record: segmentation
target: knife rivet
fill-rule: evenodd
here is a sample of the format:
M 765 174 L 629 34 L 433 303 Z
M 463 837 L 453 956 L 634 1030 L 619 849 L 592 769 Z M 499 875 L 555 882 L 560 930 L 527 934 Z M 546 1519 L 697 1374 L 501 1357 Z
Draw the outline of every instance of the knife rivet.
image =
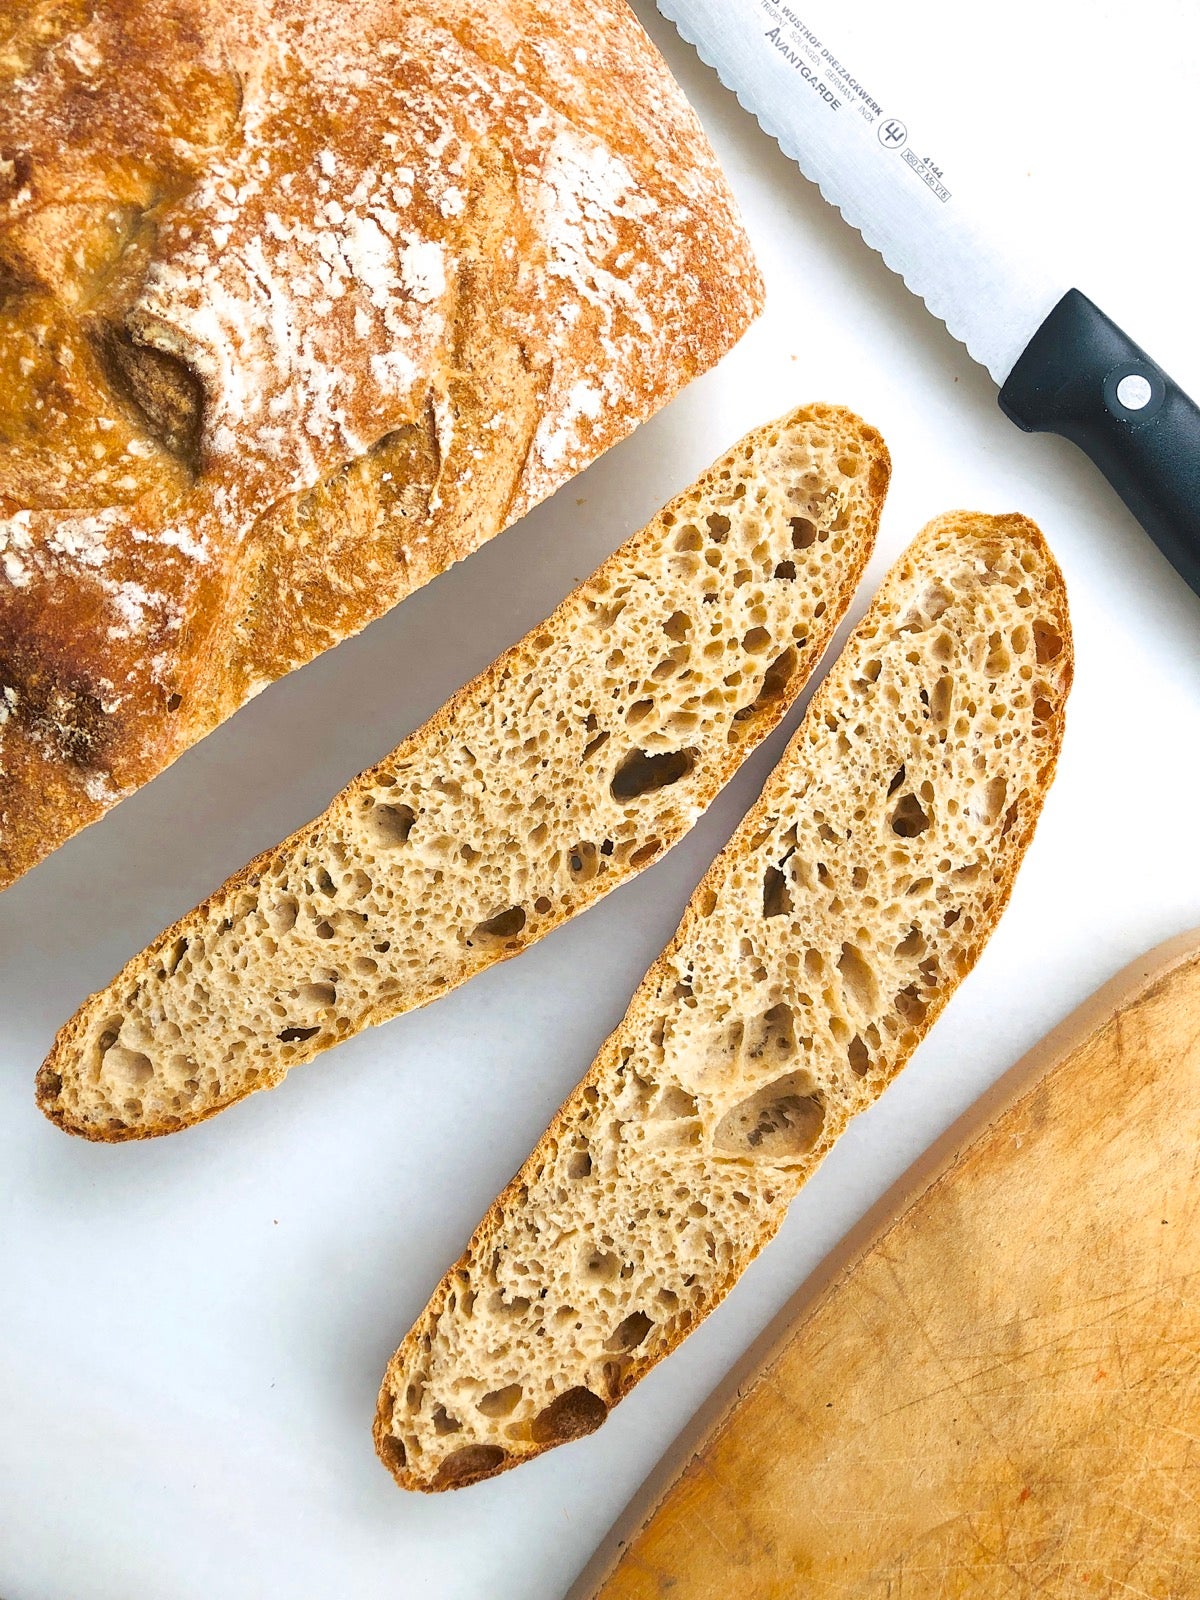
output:
M 1153 396 L 1153 387 L 1147 378 L 1139 373 L 1130 373 L 1121 379 L 1116 386 L 1116 399 L 1126 410 L 1139 411 L 1149 404 Z

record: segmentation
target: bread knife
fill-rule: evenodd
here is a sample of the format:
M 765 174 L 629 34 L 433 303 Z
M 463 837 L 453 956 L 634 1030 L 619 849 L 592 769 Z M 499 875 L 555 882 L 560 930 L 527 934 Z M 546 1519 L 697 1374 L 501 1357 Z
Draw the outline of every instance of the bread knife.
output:
M 1149 355 L 1067 279 L 1014 252 L 897 112 L 905 106 L 872 71 L 856 71 L 854 47 L 830 6 L 809 0 L 656 0 L 662 12 L 802 171 L 998 383 L 1000 408 L 1024 431 L 1058 433 L 1083 449 L 1189 586 L 1200 595 L 1200 409 Z

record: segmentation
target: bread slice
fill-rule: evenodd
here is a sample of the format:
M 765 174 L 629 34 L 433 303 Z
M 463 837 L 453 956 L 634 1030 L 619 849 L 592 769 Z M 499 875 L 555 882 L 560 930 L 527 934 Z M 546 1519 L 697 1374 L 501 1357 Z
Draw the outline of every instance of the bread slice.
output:
M 137 957 L 62 1029 L 37 1081 L 38 1103 L 64 1129 L 103 1141 L 152 1136 L 198 1122 L 363 1028 L 414 1008 L 530 944 L 657 858 L 686 832 L 748 753 L 778 721 L 821 657 L 870 556 L 889 473 L 887 450 L 876 432 L 845 410 L 815 405 L 750 433 L 611 558 L 549 618 L 464 689 L 380 764 L 355 780 L 316 821 L 257 859 Z
M 696 890 L 675 937 L 639 987 L 624 1019 L 519 1173 L 493 1206 L 387 1367 L 374 1431 L 380 1456 L 403 1487 L 435 1491 L 485 1478 L 599 1426 L 613 1406 L 711 1311 L 781 1224 L 789 1202 L 855 1114 L 873 1102 L 904 1064 L 974 962 L 1004 908 L 1056 765 L 1073 662 L 1063 579 L 1037 528 L 1023 517 L 955 513 L 931 523 L 900 560 L 817 695 L 760 799 Z

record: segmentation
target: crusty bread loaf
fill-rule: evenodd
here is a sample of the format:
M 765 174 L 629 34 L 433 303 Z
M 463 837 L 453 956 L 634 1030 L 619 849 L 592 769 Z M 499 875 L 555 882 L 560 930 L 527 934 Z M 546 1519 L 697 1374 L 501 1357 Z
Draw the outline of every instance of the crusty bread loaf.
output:
M 337 797 L 324 815 L 257 860 L 137 957 L 63 1028 L 37 1082 L 40 1105 L 62 1127 L 100 1140 L 150 1136 L 197 1122 L 369 1024 L 421 1005 L 499 959 L 515 954 L 659 856 L 685 832 L 751 749 L 778 721 L 827 646 L 870 555 L 888 476 L 888 454 L 878 434 L 847 412 L 818 405 L 752 432 L 624 546 L 550 618 L 450 701 L 429 723 Z
M 731 346 L 760 306 L 761 285 L 718 165 L 688 105 L 623 0 L 218 0 L 9 0 L 0 19 L 0 887 L 160 770 L 266 684 L 352 633 L 500 530 L 628 432 Z
M 442 1489 L 484 1478 L 598 1426 L 611 1408 L 717 1304 L 780 1225 L 790 1200 L 857 1111 L 872 1103 L 903 1065 L 973 963 L 1002 912 L 1056 765 L 1073 663 L 1063 580 L 1037 528 L 1023 518 L 953 513 L 928 526 L 900 561 L 823 685 L 760 799 L 693 895 L 676 936 L 640 986 L 623 1021 L 512 1183 L 497 1200 L 388 1366 L 374 1430 L 381 1458 L 405 1488 Z

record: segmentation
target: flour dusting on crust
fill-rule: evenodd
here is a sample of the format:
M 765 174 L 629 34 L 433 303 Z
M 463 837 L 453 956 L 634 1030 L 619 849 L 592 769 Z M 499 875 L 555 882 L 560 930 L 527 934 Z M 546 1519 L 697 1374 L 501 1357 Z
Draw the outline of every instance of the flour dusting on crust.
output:
M 757 309 L 760 285 L 723 180 L 692 114 L 630 12 L 601 0 L 561 8 L 547 0 L 365 0 L 346 8 L 305 0 L 109 0 L 95 7 L 69 0 L 21 15 L 0 68 L 0 636 L 9 641 L 0 668 L 18 696 L 0 727 L 0 885 L 153 774 L 265 684 L 358 628 L 543 499 L 727 349 Z

